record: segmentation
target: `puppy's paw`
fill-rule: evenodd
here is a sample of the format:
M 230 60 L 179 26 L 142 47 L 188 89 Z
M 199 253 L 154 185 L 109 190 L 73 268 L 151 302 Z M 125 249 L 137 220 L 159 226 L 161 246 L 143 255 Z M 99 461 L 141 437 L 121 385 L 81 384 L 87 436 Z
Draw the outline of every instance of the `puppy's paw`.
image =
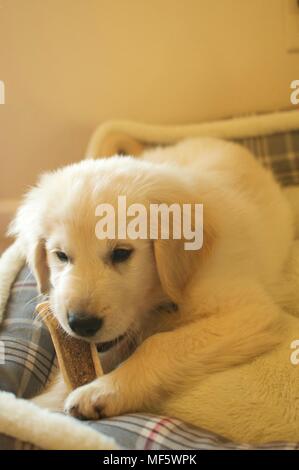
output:
M 64 411 L 68 414 L 79 419 L 85 420 L 89 419 L 94 420 L 102 419 L 107 417 L 114 416 L 120 412 L 119 401 L 117 390 L 111 381 L 110 381 L 107 376 L 96 380 L 89 384 L 82 386 L 70 393 L 65 402 Z

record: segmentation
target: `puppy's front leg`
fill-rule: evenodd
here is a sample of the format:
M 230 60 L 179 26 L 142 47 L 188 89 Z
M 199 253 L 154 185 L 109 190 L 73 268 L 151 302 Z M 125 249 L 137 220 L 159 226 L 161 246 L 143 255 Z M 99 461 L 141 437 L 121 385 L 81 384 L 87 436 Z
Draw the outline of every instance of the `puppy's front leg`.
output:
M 134 352 L 132 356 L 115 370 L 89 384 L 79 388 L 70 394 L 65 403 L 65 412 L 82 419 L 97 419 L 120 414 L 125 412 L 143 409 L 146 401 L 149 406 L 158 398 L 162 388 L 173 377 L 174 382 L 181 362 L 187 360 L 188 346 L 184 340 L 186 333 L 186 328 L 172 332 L 160 333 L 147 338 L 141 346 Z
M 94 419 L 140 410 L 156 410 L 165 395 L 172 393 L 181 385 L 187 384 L 191 377 L 200 380 L 207 375 L 246 361 L 270 349 L 280 341 L 279 324 L 280 312 L 266 294 L 256 297 L 259 290 L 254 289 L 256 296 L 252 298 L 247 284 L 247 291 L 241 292 L 240 302 L 230 299 L 229 303 L 223 303 L 224 310 L 217 306 L 218 313 L 192 322 L 171 332 L 159 333 L 146 339 L 130 358 L 114 371 L 95 381 L 72 392 L 66 401 L 65 410 L 75 417 Z M 246 293 L 250 295 L 251 300 L 247 298 Z

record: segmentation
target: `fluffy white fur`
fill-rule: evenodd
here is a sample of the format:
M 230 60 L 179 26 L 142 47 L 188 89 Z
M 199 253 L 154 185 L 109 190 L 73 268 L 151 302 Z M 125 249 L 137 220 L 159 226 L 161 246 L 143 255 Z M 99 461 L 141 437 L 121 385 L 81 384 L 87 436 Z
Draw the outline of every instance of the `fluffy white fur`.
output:
M 289 207 L 273 177 L 257 163 L 248 151 L 237 145 L 216 139 L 202 138 L 183 142 L 173 147 L 161 148 L 148 152 L 139 160 L 128 157 L 115 157 L 96 161 L 87 160 L 43 176 L 38 184 L 26 197 L 10 230 L 18 239 L 38 281 L 41 291 L 48 291 L 53 310 L 65 330 L 72 335 L 67 323 L 67 310 L 80 308 L 92 315 L 104 316 L 104 326 L 91 340 L 105 342 L 127 332 L 127 343 L 133 338 L 140 343 L 135 352 L 118 367 L 93 383 L 75 390 L 66 399 L 65 410 L 74 416 L 94 418 L 141 410 L 166 413 L 240 441 L 264 442 L 275 439 L 299 439 L 298 374 L 289 359 L 291 342 L 299 332 L 298 321 L 284 313 L 273 299 L 293 240 L 292 218 Z M 153 242 L 141 240 L 125 240 L 134 250 L 133 256 L 116 269 L 107 263 L 107 255 L 114 246 L 112 242 L 96 240 L 94 207 L 103 201 L 115 204 L 118 194 L 126 195 L 129 203 L 204 203 L 204 246 L 198 253 L 183 250 L 184 240 L 160 240 Z M 62 381 L 37 399 L 37 403 L 59 407 L 66 396 Z M 106 354 L 119 362 L 127 355 L 123 345 Z M 72 258 L 70 263 L 60 263 L 52 251 L 63 250 Z M 178 305 L 178 311 L 168 310 L 170 300 Z
M 114 440 L 91 428 L 75 420 L 57 413 L 51 413 L 31 403 L 27 400 L 17 398 L 11 393 L 0 391 L 0 433 L 11 436 L 23 442 L 28 442 L 44 449 L 53 450 L 76 450 L 80 449 L 85 450 L 114 450 L 119 449 Z

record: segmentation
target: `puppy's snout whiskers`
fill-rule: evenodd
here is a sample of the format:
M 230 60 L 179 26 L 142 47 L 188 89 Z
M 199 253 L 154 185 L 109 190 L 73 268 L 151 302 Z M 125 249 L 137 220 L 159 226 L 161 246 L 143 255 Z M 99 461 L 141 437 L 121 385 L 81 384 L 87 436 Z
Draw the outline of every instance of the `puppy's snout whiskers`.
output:
M 34 303 L 38 304 L 39 302 L 44 301 L 48 299 L 48 297 L 43 294 L 38 294 L 25 303 L 23 307 L 23 311 L 25 311 L 25 308 L 29 306 L 33 303 Z M 41 319 L 37 311 L 35 310 L 34 310 L 32 315 L 33 317 L 33 323 L 35 323 L 41 321 Z

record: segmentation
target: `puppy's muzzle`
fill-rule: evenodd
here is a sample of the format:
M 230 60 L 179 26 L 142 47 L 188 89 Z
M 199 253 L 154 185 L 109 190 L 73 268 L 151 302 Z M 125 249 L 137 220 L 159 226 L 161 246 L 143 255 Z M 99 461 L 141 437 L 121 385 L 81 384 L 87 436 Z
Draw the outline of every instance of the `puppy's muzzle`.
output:
M 103 319 L 83 313 L 73 312 L 68 312 L 68 323 L 72 331 L 78 335 L 84 337 L 91 337 L 95 335 L 99 331 L 103 324 Z

